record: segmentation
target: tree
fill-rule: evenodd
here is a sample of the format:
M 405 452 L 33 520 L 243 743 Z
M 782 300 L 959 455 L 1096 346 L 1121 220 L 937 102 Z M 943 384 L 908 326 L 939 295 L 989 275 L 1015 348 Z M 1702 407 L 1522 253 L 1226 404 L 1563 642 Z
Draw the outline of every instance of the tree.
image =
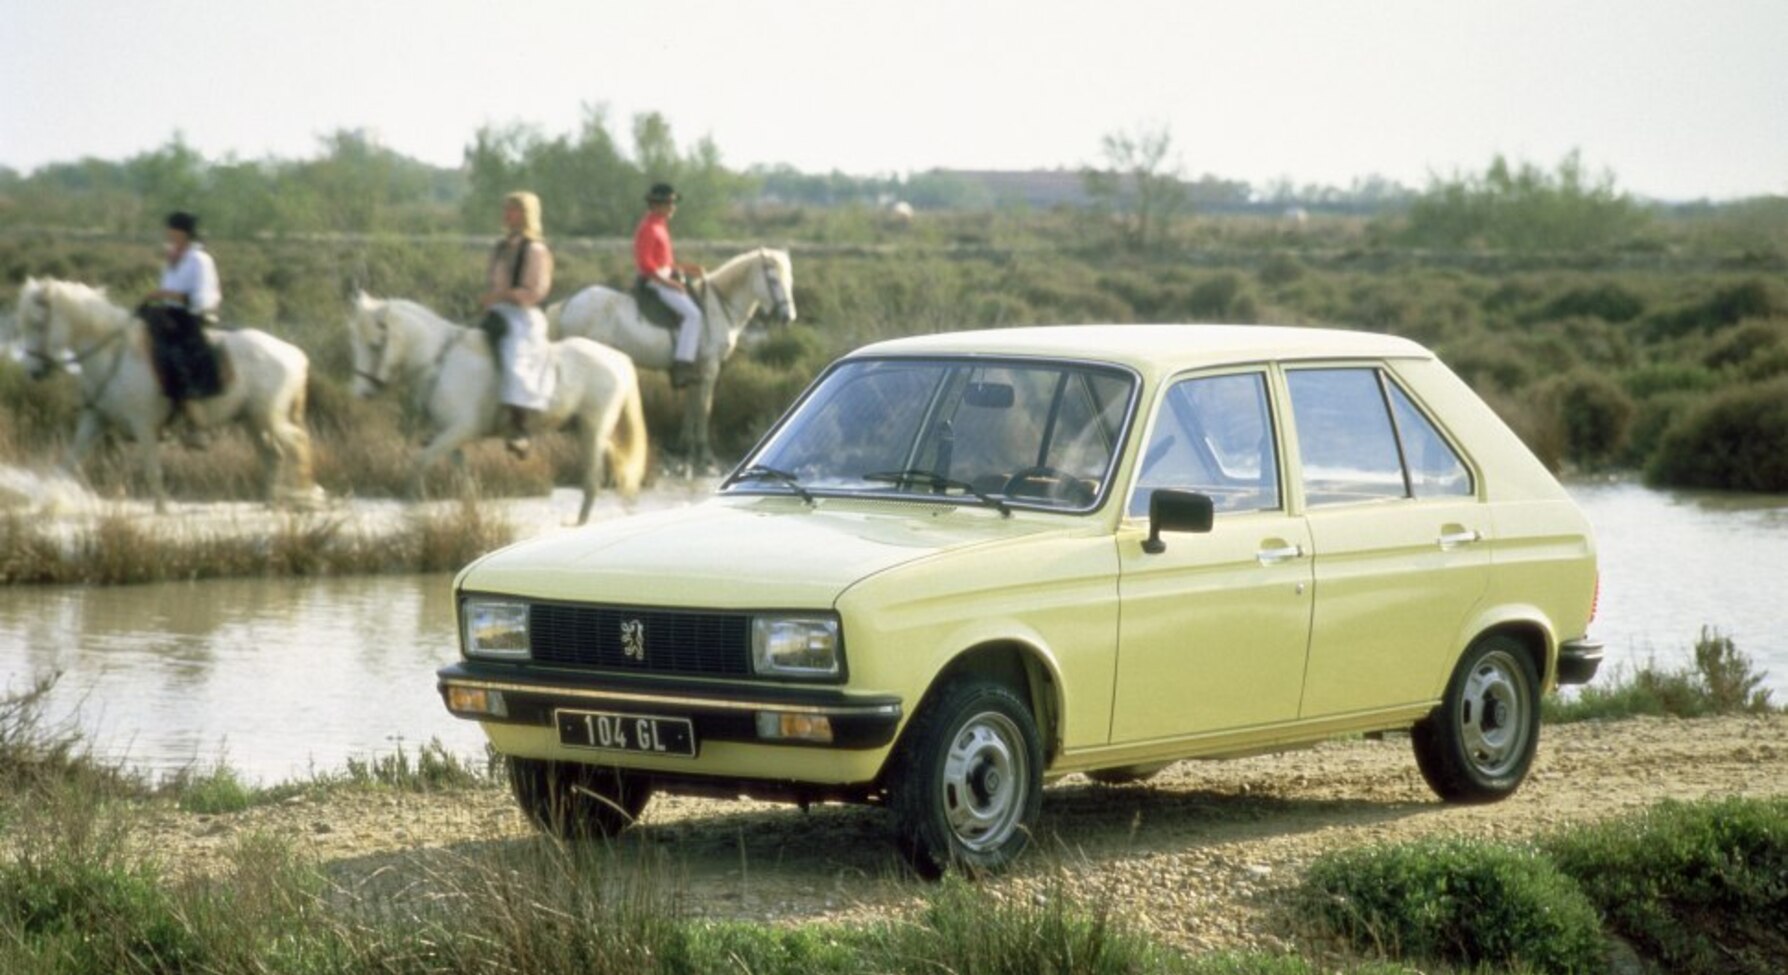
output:
M 1170 240 L 1175 220 L 1190 210 L 1190 199 L 1177 161 L 1169 163 L 1173 140 L 1169 127 L 1144 127 L 1107 133 L 1102 140 L 1103 169 L 1085 169 L 1082 175 L 1087 194 L 1099 210 L 1117 216 L 1126 245 L 1136 250 L 1159 248 Z

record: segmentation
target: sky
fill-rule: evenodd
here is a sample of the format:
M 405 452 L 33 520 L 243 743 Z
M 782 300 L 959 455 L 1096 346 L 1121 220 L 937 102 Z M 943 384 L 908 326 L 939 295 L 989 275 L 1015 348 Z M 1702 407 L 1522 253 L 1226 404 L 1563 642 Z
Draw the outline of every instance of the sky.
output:
M 1239 2 L 832 0 L 569 0 L 378 2 L 374 0 L 238 0 L 226 4 L 157 0 L 0 0 L 0 164 L 21 170 L 86 156 L 120 158 L 164 143 L 176 130 L 208 156 L 308 156 L 326 131 L 364 127 L 396 151 L 454 166 L 478 125 L 522 121 L 556 132 L 576 128 L 586 105 L 604 105 L 622 127 L 635 111 L 662 111 L 681 139 L 712 135 L 730 166 L 774 163 L 863 174 L 946 168 L 1047 168 L 1097 163 L 1101 136 L 1114 130 L 1167 126 L 1186 174 L 1341 185 L 1375 172 L 1419 187 L 1432 174 L 1482 168 L 1495 153 L 1551 164 L 1573 148 L 1633 193 L 1670 200 L 1788 193 L 1788 3 L 1783 0 L 1328 0 Z

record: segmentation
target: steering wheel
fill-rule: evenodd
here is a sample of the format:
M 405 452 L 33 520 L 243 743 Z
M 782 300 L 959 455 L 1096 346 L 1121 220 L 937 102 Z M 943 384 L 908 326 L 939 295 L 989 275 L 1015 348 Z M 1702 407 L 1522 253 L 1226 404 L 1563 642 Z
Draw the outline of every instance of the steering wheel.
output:
M 1044 465 L 1035 465 L 1018 470 L 1008 478 L 1001 493 L 1007 497 L 1060 498 L 1078 506 L 1089 505 L 1094 499 L 1096 490 L 1090 483 L 1065 471 Z M 1045 484 L 1045 491 L 1022 491 L 1022 485 L 1040 483 Z

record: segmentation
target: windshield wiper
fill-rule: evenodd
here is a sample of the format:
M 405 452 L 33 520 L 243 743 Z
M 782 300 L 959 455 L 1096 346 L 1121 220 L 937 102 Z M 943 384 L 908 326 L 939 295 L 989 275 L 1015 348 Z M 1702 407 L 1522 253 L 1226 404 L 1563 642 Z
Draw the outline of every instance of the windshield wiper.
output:
M 773 481 L 788 487 L 806 503 L 810 505 L 816 504 L 816 499 L 800 482 L 794 474 L 780 469 L 762 465 L 753 465 L 735 473 L 728 479 L 728 484 L 752 481 Z
M 996 509 L 1004 516 L 1011 516 L 1011 509 L 1004 499 L 983 492 L 969 482 L 953 479 L 934 471 L 915 468 L 911 468 L 899 471 L 879 472 L 862 475 L 862 480 L 891 483 L 897 486 L 909 484 L 922 484 L 935 490 L 957 489 L 969 494 L 985 505 Z

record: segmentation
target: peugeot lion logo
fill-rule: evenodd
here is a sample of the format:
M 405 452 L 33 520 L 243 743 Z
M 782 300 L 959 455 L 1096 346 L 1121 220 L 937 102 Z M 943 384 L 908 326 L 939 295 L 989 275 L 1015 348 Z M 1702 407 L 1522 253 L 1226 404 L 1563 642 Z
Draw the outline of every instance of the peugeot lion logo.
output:
M 623 620 L 620 625 L 620 634 L 623 652 L 626 657 L 644 662 L 645 654 L 645 632 L 643 622 L 637 619 Z

